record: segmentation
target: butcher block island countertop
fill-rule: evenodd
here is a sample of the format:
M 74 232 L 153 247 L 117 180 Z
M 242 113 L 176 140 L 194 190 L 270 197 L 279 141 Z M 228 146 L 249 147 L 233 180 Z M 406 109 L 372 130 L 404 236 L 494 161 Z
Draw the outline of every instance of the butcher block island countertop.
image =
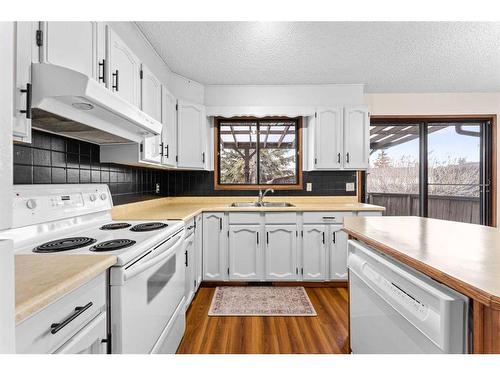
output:
M 16 324 L 20 322 L 58 299 L 67 293 L 81 286 L 102 273 L 116 263 L 116 257 L 109 255 L 74 255 L 29 254 L 15 256 L 15 286 Z
M 266 196 L 264 202 L 288 202 L 294 204 L 294 207 L 230 207 L 231 202 L 254 202 L 258 199 L 254 197 L 171 197 L 154 199 L 146 201 L 121 205 L 113 207 L 112 215 L 114 220 L 187 220 L 203 212 L 231 211 L 238 212 L 270 212 L 325 211 L 385 211 L 384 207 L 360 203 L 357 202 L 357 197 L 306 197 Z
M 352 237 L 365 243 L 373 248 L 394 258 L 471 298 L 473 317 L 473 353 L 500 353 L 500 230 L 496 228 L 434 219 L 415 217 L 345 217 L 344 222 L 344 230 Z

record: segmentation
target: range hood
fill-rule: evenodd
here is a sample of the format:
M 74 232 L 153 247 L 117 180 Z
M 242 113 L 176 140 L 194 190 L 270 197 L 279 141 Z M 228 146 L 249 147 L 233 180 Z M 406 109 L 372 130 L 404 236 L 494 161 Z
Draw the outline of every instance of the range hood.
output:
M 32 127 L 66 136 L 99 144 L 112 144 L 136 142 L 141 143 L 145 137 L 161 134 L 162 124 L 102 85 L 92 78 L 74 70 L 51 64 L 38 63 L 32 65 L 32 83 L 33 87 L 32 100 L 33 116 Z

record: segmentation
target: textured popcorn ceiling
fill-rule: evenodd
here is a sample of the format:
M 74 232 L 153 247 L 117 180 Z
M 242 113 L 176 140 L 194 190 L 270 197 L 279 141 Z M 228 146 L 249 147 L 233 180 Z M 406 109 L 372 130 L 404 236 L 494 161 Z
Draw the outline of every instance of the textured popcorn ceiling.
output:
M 174 72 L 205 84 L 314 84 L 337 83 L 366 83 L 366 92 L 477 92 L 500 91 L 500 23 L 363 22 L 138 22 L 139 27 L 154 47 Z

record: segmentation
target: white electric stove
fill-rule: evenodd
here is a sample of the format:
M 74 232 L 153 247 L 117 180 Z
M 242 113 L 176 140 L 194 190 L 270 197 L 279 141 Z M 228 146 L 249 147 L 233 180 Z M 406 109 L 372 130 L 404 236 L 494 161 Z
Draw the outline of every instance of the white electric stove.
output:
M 111 347 L 113 353 L 137 353 L 174 352 L 182 337 L 185 325 L 184 310 L 185 257 L 184 250 L 184 222 L 180 220 L 136 221 L 113 221 L 111 215 L 112 199 L 107 185 L 87 184 L 72 185 L 14 185 L 13 208 L 13 225 L 11 229 L 0 232 L 0 239 L 13 239 L 15 253 L 40 255 L 51 254 L 111 254 L 117 257 L 117 264 L 110 269 Z

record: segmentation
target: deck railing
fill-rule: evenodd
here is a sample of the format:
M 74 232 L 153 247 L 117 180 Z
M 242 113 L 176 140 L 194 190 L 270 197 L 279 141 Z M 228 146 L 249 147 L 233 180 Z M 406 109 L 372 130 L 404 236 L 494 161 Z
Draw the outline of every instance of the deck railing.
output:
M 480 224 L 480 199 L 476 197 L 448 196 L 429 195 L 428 200 L 428 217 L 462 222 Z M 418 194 L 396 193 L 368 193 L 368 203 L 386 207 L 385 215 L 392 216 L 419 216 L 419 198 Z

